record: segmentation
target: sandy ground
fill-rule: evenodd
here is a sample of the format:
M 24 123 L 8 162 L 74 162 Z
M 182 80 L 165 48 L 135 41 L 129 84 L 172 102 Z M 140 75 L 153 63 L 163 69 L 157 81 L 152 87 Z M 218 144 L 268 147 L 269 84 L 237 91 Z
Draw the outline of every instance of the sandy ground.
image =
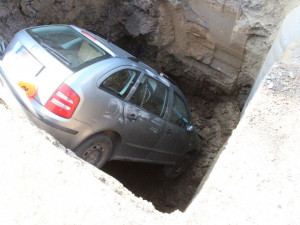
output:
M 0 159 L 0 224 L 89 224 L 165 224 L 173 221 L 170 216 L 162 214 L 155 210 L 152 204 L 136 197 L 130 192 L 118 181 L 99 170 L 79 159 L 70 152 L 66 152 L 65 148 L 57 148 L 58 143 L 49 135 L 33 126 L 13 110 L 7 108 L 1 100 L 0 105 L 0 147 L 2 155 Z M 177 212 L 172 216 L 175 220 Z
M 300 216 L 299 212 L 300 206 L 300 149 L 299 145 L 300 135 L 300 73 L 299 60 L 300 52 L 298 46 L 298 56 L 293 59 L 291 64 L 282 63 L 274 65 L 263 81 L 263 85 L 259 88 L 249 105 L 241 121 L 218 158 L 211 171 L 207 176 L 207 180 L 202 185 L 200 191 L 186 212 L 190 224 L 222 224 L 226 225 L 231 224 L 300 224 Z
M 289 65 L 282 63 L 274 66 L 263 82 L 246 111 L 241 121 L 213 166 L 200 187 L 192 203 L 184 213 L 177 212 L 170 214 L 164 214 L 156 211 L 152 204 L 136 197 L 119 182 L 101 171 L 75 157 L 72 153 L 67 151 L 48 135 L 34 127 L 14 110 L 8 109 L 5 104 L 0 103 L 0 147 L 2 154 L 0 161 L 0 210 L 1 214 L 0 224 L 184 224 L 225 224 L 300 224 L 300 170 L 299 166 L 300 156 L 299 146 L 300 134 L 300 74 L 299 57 L 294 64 Z

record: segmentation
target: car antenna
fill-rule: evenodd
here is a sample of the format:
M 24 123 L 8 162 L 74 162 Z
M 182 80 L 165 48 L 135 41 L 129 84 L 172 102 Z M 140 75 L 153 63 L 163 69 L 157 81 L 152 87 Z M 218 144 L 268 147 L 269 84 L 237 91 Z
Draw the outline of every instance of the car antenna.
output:
M 108 15 L 107 16 L 107 42 L 110 42 L 110 20 L 111 6 L 111 1 L 109 0 L 107 0 Z

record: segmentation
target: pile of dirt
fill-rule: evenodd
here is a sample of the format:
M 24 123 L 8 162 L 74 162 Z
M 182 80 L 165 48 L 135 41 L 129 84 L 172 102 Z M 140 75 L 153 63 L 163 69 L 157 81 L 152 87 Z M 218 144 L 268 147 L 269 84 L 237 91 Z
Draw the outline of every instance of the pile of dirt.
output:
M 75 156 L 71 151 L 67 150 L 48 134 L 34 126 L 16 110 L 10 109 L 0 98 L 0 147 L 3 157 L 0 158 L 0 181 L 1 191 L 0 195 L 1 211 L 0 224 L 113 224 L 174 224 L 179 212 L 169 215 L 156 211 L 152 204 L 136 197 L 118 181 Z

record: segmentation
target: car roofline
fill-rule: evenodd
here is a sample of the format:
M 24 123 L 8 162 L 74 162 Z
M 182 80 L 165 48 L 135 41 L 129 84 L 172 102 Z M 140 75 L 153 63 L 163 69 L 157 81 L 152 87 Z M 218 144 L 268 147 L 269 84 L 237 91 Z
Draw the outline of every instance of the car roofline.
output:
M 119 56 L 114 52 L 110 49 L 110 48 L 105 45 L 100 41 L 95 37 L 93 38 L 90 36 L 89 35 L 93 35 L 94 34 L 89 31 L 82 28 L 80 28 L 74 25 L 66 25 L 69 27 L 80 33 L 86 37 L 91 41 L 95 43 L 105 50 L 107 52 L 112 56 L 114 57 Z M 83 31 L 87 33 L 90 34 L 88 35 L 87 35 L 82 32 Z
M 113 57 L 115 57 L 119 55 L 117 54 L 104 44 L 103 41 L 98 40 L 98 38 L 93 39 L 89 36 L 82 33 L 82 31 L 86 32 L 90 35 L 93 36 L 94 34 L 89 31 L 82 28 L 80 28 L 74 25 L 66 24 L 50 24 L 52 25 L 47 25 L 33 26 L 23 29 L 21 29 L 25 31 L 34 28 L 42 27 L 55 26 L 65 26 L 70 28 L 78 32 L 83 35 L 91 41 L 98 45 L 100 47 Z
M 170 83 L 174 85 L 174 86 L 178 86 L 174 80 L 169 77 L 169 76 L 155 68 L 151 67 L 151 66 L 144 62 L 140 59 L 136 57 L 126 57 L 130 60 L 138 64 L 140 63 L 144 64 L 141 66 L 148 67 L 147 69 L 146 67 L 146 71 L 149 71 L 159 77 L 161 77 L 168 81 L 168 83 Z
M 172 85 L 177 86 L 175 82 L 165 74 L 150 66 L 138 58 L 133 56 L 129 53 L 125 52 L 129 55 L 123 56 L 116 53 L 114 51 L 112 47 L 109 46 L 113 44 L 111 43 L 102 38 L 97 35 L 93 38 L 89 36 L 82 33 L 82 31 L 86 32 L 91 35 L 96 35 L 91 32 L 85 29 L 77 27 L 78 26 L 73 25 L 61 24 L 57 24 L 59 27 L 59 25 L 63 26 L 67 26 L 84 35 L 92 41 L 98 45 L 110 54 L 112 57 L 117 58 L 124 58 L 122 59 L 128 60 L 137 64 L 141 66 L 145 71 L 145 72 L 154 77 L 155 77 L 168 86 Z M 46 26 L 54 26 L 52 25 L 43 25 Z

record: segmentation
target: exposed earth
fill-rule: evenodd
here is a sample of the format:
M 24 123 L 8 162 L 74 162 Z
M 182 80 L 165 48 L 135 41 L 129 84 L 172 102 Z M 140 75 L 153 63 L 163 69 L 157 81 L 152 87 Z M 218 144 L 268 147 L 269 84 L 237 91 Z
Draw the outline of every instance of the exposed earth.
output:
M 179 1 L 175 0 L 145 1 L 128 0 L 124 1 L 112 1 L 110 6 L 103 0 L 78 1 L 52 0 L 18 0 L 14 1 L 0 0 L 0 37 L 8 41 L 18 30 L 31 26 L 43 24 L 63 23 L 72 24 L 92 30 L 105 37 L 107 36 L 107 26 L 110 22 L 110 38 L 126 50 L 164 71 L 176 81 L 188 98 L 196 127 L 203 140 L 203 151 L 194 164 L 183 176 L 175 180 L 167 180 L 160 174 L 160 166 L 122 162 L 110 162 L 103 170 L 116 178 L 135 194 L 151 202 L 160 212 L 172 212 L 177 209 L 183 211 L 188 205 L 203 177 L 221 148 L 237 125 L 240 118 L 240 113 L 247 98 L 260 67 L 284 16 L 298 1 L 291 1 L 287 2 L 282 0 L 271 1 L 263 0 L 248 1 L 212 0 L 193 0 Z M 107 18 L 110 11 L 110 19 Z
M 0 99 L 0 137 L 6 137 L 1 139 L 0 148 L 4 156 L 0 160 L 1 169 L 0 176 L 1 191 L 0 198 L 2 215 L 0 219 L 0 224 L 141 224 L 241 224 L 298 224 L 300 219 L 298 210 L 300 206 L 299 181 L 300 177 L 299 168 L 299 117 L 300 75 L 299 64 L 300 49 L 299 44 L 291 47 L 290 51 L 298 54 L 292 61 L 289 54 L 284 55 L 281 63 L 275 64 L 263 81 L 252 101 L 249 105 L 240 123 L 234 131 L 227 144 L 219 153 L 204 182 L 197 190 L 194 200 L 185 213 L 176 212 L 169 214 L 164 214 L 156 210 L 151 203 L 136 197 L 118 181 L 78 158 L 71 151 L 67 150 L 49 135 L 33 126 L 17 112 L 15 108 L 11 109 Z M 135 169 L 142 169 L 139 173 L 143 180 L 151 179 L 150 175 L 157 169 L 135 165 Z M 121 165 L 123 175 L 128 176 L 133 167 Z M 158 187 L 154 186 L 151 192 L 155 192 Z M 178 191 L 184 193 L 187 189 L 182 189 Z
M 300 47 L 299 42 L 291 45 L 282 58 L 280 63 L 276 63 L 262 81 L 253 98 L 249 104 L 240 122 L 224 148 L 218 155 L 206 181 L 197 191 L 198 194 L 193 201 L 186 213 L 189 222 L 186 224 L 205 224 L 209 225 L 220 224 L 299 224 L 300 218 L 298 210 L 300 206 L 300 178 L 299 167 L 300 153 L 299 149 L 300 131 L 300 109 L 299 105 L 300 97 Z
M 156 165 L 132 163 L 126 162 L 110 162 L 102 169 L 123 183 L 125 187 L 132 191 L 136 195 L 153 203 L 157 210 L 164 212 L 171 212 L 177 209 L 184 211 L 188 205 L 201 181 L 219 150 L 223 144 L 228 138 L 238 122 L 240 113 L 237 103 L 233 104 L 230 99 L 220 98 L 220 102 L 211 103 L 208 108 L 208 103 L 199 97 L 189 96 L 189 100 L 192 107 L 192 113 L 198 132 L 203 138 L 203 150 L 189 170 L 183 175 L 177 179 L 173 180 L 166 179 L 161 172 L 161 167 Z M 219 120 L 220 116 L 228 120 Z
M 0 145 L 1 151 L 5 157 L 1 157 L 0 162 L 1 166 L 0 177 L 1 190 L 0 199 L 0 205 L 1 211 L 0 224 L 105 224 L 167 224 L 174 219 L 155 210 L 152 204 L 136 197 L 119 182 L 113 178 L 75 156 L 72 152 L 59 145 L 57 141 L 45 132 L 38 129 L 22 116 L 16 108 L 9 108 L 0 98 L 0 136 L 6 138 L 1 138 Z

